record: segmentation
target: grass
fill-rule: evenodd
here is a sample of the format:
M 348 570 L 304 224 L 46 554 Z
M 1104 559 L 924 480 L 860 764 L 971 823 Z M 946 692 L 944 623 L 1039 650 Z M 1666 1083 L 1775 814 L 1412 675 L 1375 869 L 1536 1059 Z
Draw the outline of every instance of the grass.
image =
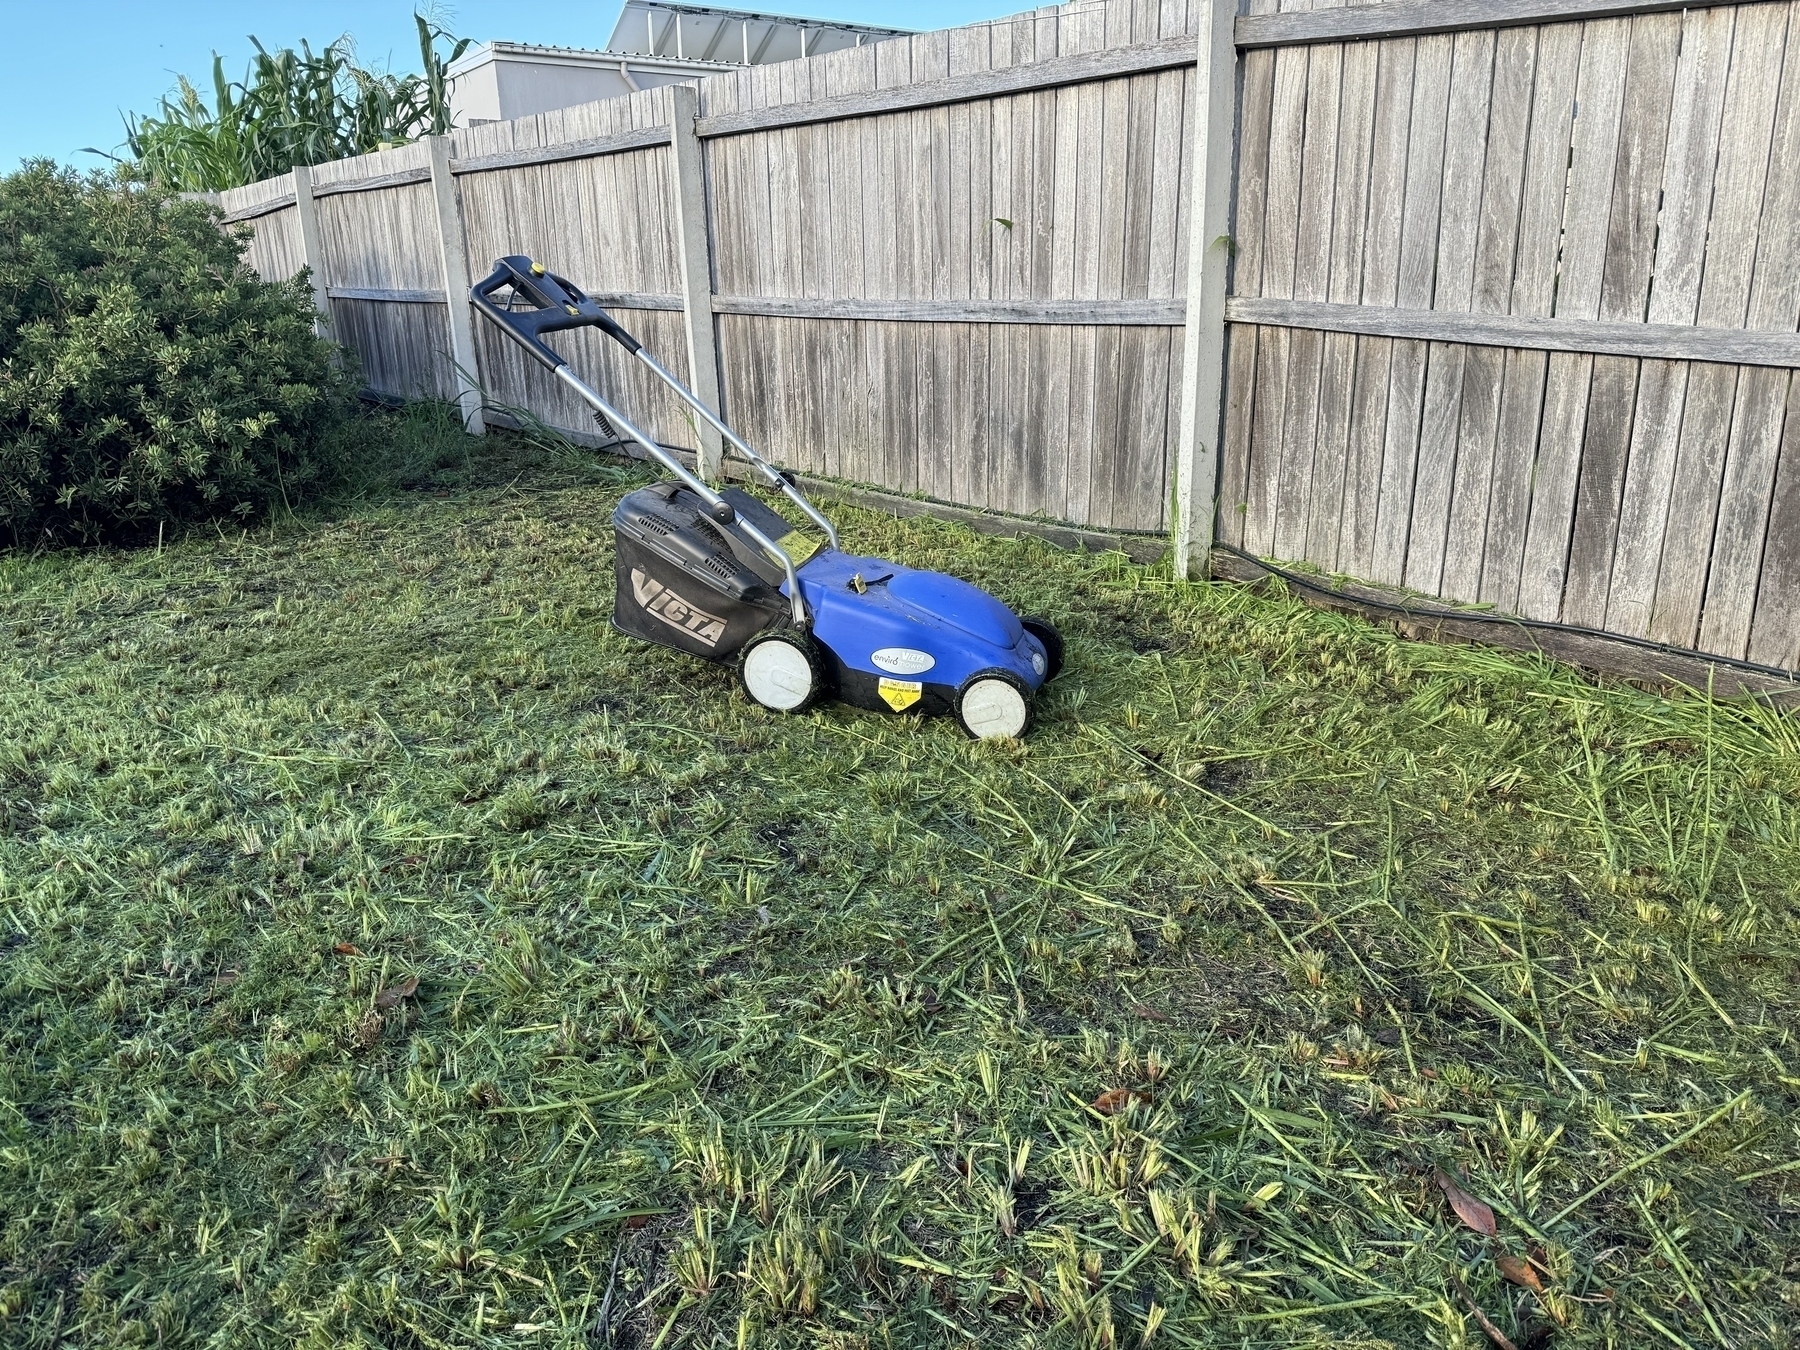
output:
M 1292 600 L 932 522 L 842 510 L 847 545 L 959 573 L 1063 627 L 1071 658 L 1027 743 L 970 744 L 952 725 L 831 708 L 785 720 L 748 705 L 730 673 L 611 634 L 609 507 L 640 475 L 502 436 L 473 455 L 427 413 L 396 423 L 412 486 L 248 535 L 194 534 L 149 550 L 0 558 L 0 1341 L 15 1347 L 108 1346 L 1480 1346 L 1492 1330 L 1516 1346 L 1792 1346 L 1800 1300 L 1799 733 L 1766 709 L 1597 686 L 1565 669 L 1488 650 L 1424 646 Z M 1497 1216 L 1493 1238 L 1457 1220 L 1437 1170 Z

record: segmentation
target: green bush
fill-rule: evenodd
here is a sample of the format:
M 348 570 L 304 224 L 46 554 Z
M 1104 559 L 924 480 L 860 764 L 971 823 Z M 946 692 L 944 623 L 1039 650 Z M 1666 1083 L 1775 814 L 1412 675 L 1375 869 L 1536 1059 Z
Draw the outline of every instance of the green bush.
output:
M 214 210 L 118 174 L 83 175 L 37 160 L 0 179 L 0 546 L 141 540 L 165 523 L 225 517 L 242 522 L 316 491 L 331 478 L 352 382 L 334 362 L 334 347 L 316 336 L 306 280 L 264 282 L 243 264 L 244 236 L 221 230 Z

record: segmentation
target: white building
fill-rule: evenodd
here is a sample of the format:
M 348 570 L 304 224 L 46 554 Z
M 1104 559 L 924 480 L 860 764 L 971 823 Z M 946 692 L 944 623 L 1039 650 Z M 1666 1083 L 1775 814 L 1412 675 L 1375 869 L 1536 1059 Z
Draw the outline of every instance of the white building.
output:
M 606 50 L 594 50 L 491 41 L 475 46 L 448 67 L 451 109 L 457 126 L 468 126 L 520 117 L 701 77 L 746 65 L 765 64 L 834 51 L 903 34 L 899 30 L 645 0 L 627 0 Z
M 473 47 L 447 68 L 450 107 L 457 126 L 481 125 L 627 94 L 636 90 L 694 79 L 735 68 L 733 64 L 713 61 L 670 59 L 600 51 L 491 41 Z

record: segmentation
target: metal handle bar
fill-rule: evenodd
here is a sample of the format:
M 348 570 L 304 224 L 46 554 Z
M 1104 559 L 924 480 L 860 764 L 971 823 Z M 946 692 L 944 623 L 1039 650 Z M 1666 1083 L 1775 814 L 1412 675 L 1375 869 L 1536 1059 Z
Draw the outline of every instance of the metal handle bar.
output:
M 489 318 L 499 324 L 553 373 L 565 360 L 541 340 L 540 334 L 583 326 L 596 326 L 620 343 L 720 433 L 757 469 L 826 533 L 833 548 L 841 547 L 835 526 L 781 471 L 767 462 L 714 411 L 658 361 L 607 312 L 572 283 L 523 256 L 498 259 L 494 273 L 471 289 L 471 298 Z M 533 303 L 534 309 L 502 308 L 491 299 L 494 292 L 507 285 Z
M 598 327 L 635 354 L 642 346 L 599 305 L 568 280 L 550 272 L 542 265 L 522 256 L 510 256 L 497 260 L 493 273 L 470 289 L 470 301 L 518 342 L 537 360 L 553 372 L 566 361 L 542 340 L 541 334 L 586 326 Z M 494 293 L 510 285 L 515 301 L 521 298 L 529 302 L 530 308 L 503 307 L 493 300 Z
M 781 471 L 766 461 L 744 441 L 708 406 L 640 345 L 635 352 L 636 357 L 718 431 L 755 467 L 762 471 L 770 486 L 778 489 L 806 513 L 827 535 L 833 549 L 840 548 L 837 532 L 833 523 L 811 503 Z
M 790 555 L 776 542 L 770 539 L 659 444 L 635 426 L 594 390 L 574 375 L 567 363 L 563 362 L 554 369 L 554 374 L 620 431 L 637 443 L 706 502 L 710 513 L 723 523 L 734 523 L 783 568 L 787 580 L 792 617 L 796 626 L 805 627 L 808 621 L 795 566 Z
M 741 528 L 785 572 L 793 621 L 802 628 L 809 622 L 795 566 L 787 551 L 755 527 L 718 494 L 572 372 L 567 361 L 542 341 L 540 334 L 585 326 L 599 327 L 635 355 L 643 355 L 642 345 L 576 287 L 522 256 L 500 259 L 493 274 L 470 289 L 470 299 L 479 309 L 602 416 L 702 499 L 715 519 Z M 492 300 L 492 294 L 507 284 L 535 305 L 526 310 L 503 308 Z M 651 358 L 644 359 L 703 413 L 708 411 Z M 768 472 L 768 465 L 756 457 L 756 462 Z

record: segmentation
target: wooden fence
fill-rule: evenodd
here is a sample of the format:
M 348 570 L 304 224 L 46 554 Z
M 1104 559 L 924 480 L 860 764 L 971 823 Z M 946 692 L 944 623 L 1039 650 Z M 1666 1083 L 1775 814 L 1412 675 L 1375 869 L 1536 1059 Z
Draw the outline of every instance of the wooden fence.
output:
M 732 74 L 464 132 L 224 193 L 227 216 L 253 225 L 252 264 L 271 276 L 311 263 L 323 311 L 379 391 L 517 406 L 570 431 L 591 425 L 562 388 L 470 318 L 460 295 L 497 255 L 523 252 L 551 263 L 605 301 L 753 441 L 792 468 L 946 502 L 1108 531 L 1174 534 L 1178 566 L 1221 543 L 1435 596 L 1784 668 L 1800 667 L 1800 419 L 1786 416 L 1800 336 L 1800 30 L 1787 0 L 1686 10 L 1657 0 L 1431 0 L 1277 12 L 1269 0 L 1099 0 Z M 718 453 L 633 366 L 585 335 L 565 338 L 567 353 L 667 444 Z
M 1251 19 L 1300 44 L 1245 52 L 1220 536 L 1249 550 L 1436 596 L 1793 669 L 1800 662 L 1800 419 L 1788 416 L 1800 321 L 1800 27 L 1788 2 L 1678 10 L 1667 5 L 1436 3 Z M 1458 31 L 1415 34 L 1424 19 Z
M 446 322 L 442 235 L 457 236 L 477 276 L 501 253 L 530 253 L 616 306 L 629 327 L 679 371 L 693 335 L 697 388 L 717 380 L 732 425 L 790 467 L 972 506 L 1114 530 L 1165 529 L 1173 420 L 1178 417 L 1189 162 L 1183 151 L 1196 52 L 1186 0 L 1109 0 L 877 44 L 451 134 L 443 151 L 450 215 L 438 213 L 426 143 L 314 168 L 309 203 L 318 224 L 316 262 L 336 336 L 361 354 L 370 385 L 391 394 L 454 394 L 456 360 Z M 525 406 L 554 426 L 592 429 L 579 404 L 485 328 L 476 327 L 469 367 L 492 402 Z M 268 275 L 288 274 L 300 263 L 305 187 L 284 178 L 223 195 L 228 215 L 256 226 L 251 261 Z M 565 339 L 567 354 L 667 443 L 702 449 L 674 404 L 593 340 Z M 704 257 L 683 254 L 684 211 Z M 683 192 L 683 156 L 697 169 Z

